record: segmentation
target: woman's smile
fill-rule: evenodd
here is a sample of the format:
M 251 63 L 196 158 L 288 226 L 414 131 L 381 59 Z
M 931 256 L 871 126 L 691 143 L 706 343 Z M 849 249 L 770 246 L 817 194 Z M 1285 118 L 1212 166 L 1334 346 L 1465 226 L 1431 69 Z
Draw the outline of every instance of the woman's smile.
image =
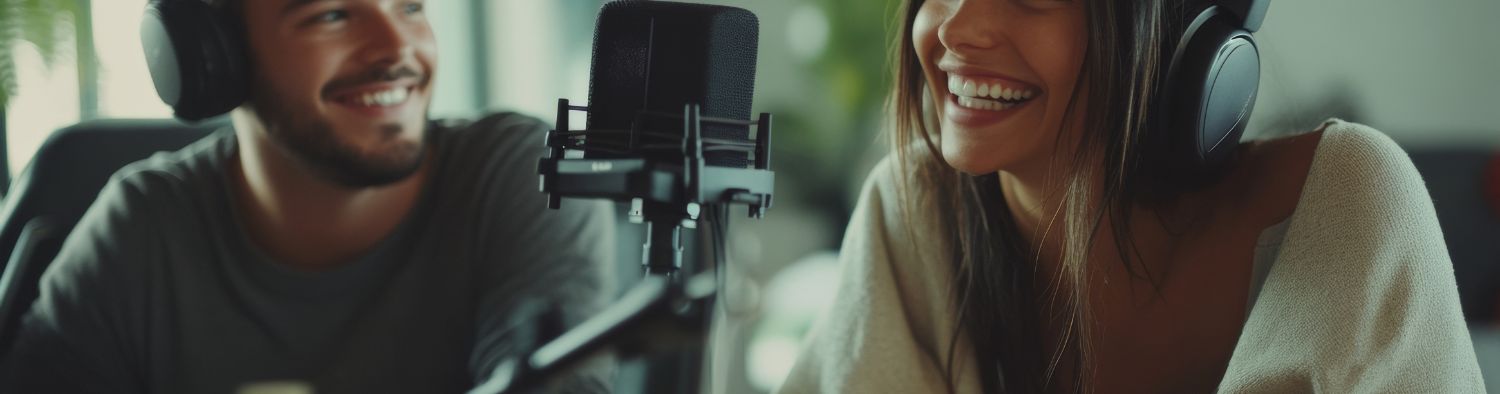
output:
M 945 95 L 944 116 L 952 125 L 965 128 L 978 128 L 1000 123 L 1013 115 L 1026 109 L 1030 103 L 1040 96 L 1042 91 L 1034 85 L 992 73 L 969 71 L 951 71 L 946 74 L 947 80 Z

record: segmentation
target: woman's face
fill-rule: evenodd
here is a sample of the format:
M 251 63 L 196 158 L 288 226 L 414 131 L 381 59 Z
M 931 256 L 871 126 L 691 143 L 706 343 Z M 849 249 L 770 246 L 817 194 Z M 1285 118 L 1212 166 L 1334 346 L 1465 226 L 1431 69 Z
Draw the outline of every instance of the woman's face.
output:
M 1052 152 L 1074 87 L 1078 83 L 1086 45 L 1086 20 L 1083 0 L 927 0 L 918 11 L 912 31 L 913 45 L 922 66 L 939 124 L 940 144 L 945 161 L 958 170 L 973 174 L 989 173 L 1037 163 Z M 1084 112 L 1080 101 L 1077 113 Z

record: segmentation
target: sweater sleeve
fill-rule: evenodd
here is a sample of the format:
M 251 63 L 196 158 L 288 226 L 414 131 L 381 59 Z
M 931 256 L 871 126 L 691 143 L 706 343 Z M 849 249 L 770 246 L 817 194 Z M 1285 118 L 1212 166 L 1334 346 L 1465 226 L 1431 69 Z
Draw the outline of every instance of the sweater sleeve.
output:
M 1404 152 L 1385 135 L 1361 125 L 1335 121 L 1325 131 L 1278 258 L 1252 308 L 1219 390 L 1224 392 L 1484 392 L 1483 384 L 1458 300 L 1454 274 L 1432 203 L 1422 180 Z
M 895 393 L 946 392 L 948 387 L 943 367 L 952 327 L 945 307 L 946 267 L 940 253 L 917 253 L 915 235 L 902 228 L 893 185 L 895 178 L 888 160 L 878 165 L 863 187 L 860 199 L 845 234 L 840 253 L 841 278 L 835 302 L 805 339 L 803 351 L 778 392 L 797 393 L 888 392 Z

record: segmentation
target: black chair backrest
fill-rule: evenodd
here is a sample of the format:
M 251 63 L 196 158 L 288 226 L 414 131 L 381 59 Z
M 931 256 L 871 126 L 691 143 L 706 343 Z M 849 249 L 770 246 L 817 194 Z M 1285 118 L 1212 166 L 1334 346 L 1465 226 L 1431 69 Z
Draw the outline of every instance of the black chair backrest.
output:
M 12 185 L 0 213 L 0 256 L 7 257 L 0 280 L 0 354 L 7 353 L 21 319 L 36 298 L 40 277 L 57 253 L 66 237 L 95 199 L 112 174 L 126 165 L 149 157 L 156 152 L 177 150 L 227 124 L 223 122 L 188 125 L 169 120 L 102 120 L 82 123 L 54 132 L 35 154 L 30 164 Z
M 1500 213 L 1491 209 L 1484 196 L 1485 171 L 1489 161 L 1500 155 L 1500 150 L 1480 147 L 1452 147 L 1441 149 L 1408 149 L 1412 161 L 1423 177 L 1433 201 L 1454 268 L 1464 316 L 1471 324 L 1494 322 L 1497 318 L 1497 303 L 1500 299 Z

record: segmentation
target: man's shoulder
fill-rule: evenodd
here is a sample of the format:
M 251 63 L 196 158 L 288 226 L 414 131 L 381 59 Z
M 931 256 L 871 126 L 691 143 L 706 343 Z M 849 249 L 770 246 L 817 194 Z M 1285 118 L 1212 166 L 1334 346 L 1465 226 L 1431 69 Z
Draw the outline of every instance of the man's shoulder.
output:
M 49 282 L 60 289 L 74 289 L 80 286 L 106 286 L 110 290 L 97 290 L 113 296 L 134 294 L 135 287 L 150 270 L 142 269 L 142 264 L 154 264 L 159 248 L 173 241 L 186 241 L 173 235 L 190 234 L 179 224 L 196 223 L 192 218 L 195 213 L 208 212 L 200 208 L 202 194 L 218 186 L 214 179 L 222 161 L 219 157 L 226 135 L 232 139 L 232 131 L 212 134 L 177 151 L 156 153 L 148 158 L 129 164 L 116 171 L 98 191 L 97 195 L 70 233 L 48 270 Z
M 541 146 L 539 137 L 550 128 L 547 123 L 537 118 L 516 112 L 503 111 L 488 114 L 475 118 L 440 119 L 432 121 L 435 129 L 441 134 L 441 138 L 460 141 L 459 145 L 484 144 L 515 144 L 522 140 Z M 538 137 L 535 139 L 526 139 L 529 137 Z
M 500 112 L 472 119 L 433 121 L 433 136 L 442 157 L 443 167 L 449 178 L 466 179 L 462 182 L 488 183 L 498 181 L 505 183 L 522 182 L 528 185 L 534 183 L 536 163 L 547 152 L 543 139 L 550 126 L 536 118 L 513 112 Z
M 178 150 L 158 152 L 147 158 L 124 166 L 111 177 L 111 183 L 154 191 L 166 189 L 195 188 L 207 187 L 209 183 L 217 184 L 218 178 L 222 177 L 224 167 L 232 150 L 233 132 L 228 130 L 221 130 L 205 137 Z
M 229 146 L 224 145 L 233 141 L 233 132 L 223 131 L 212 134 L 177 151 L 159 152 L 147 158 L 127 165 L 115 172 L 101 189 L 86 215 L 101 216 L 97 220 L 80 222 L 79 226 L 99 225 L 118 226 L 139 226 L 143 228 L 159 228 L 172 218 L 188 212 L 200 212 L 195 206 L 206 202 L 204 197 L 222 194 L 223 168 Z

